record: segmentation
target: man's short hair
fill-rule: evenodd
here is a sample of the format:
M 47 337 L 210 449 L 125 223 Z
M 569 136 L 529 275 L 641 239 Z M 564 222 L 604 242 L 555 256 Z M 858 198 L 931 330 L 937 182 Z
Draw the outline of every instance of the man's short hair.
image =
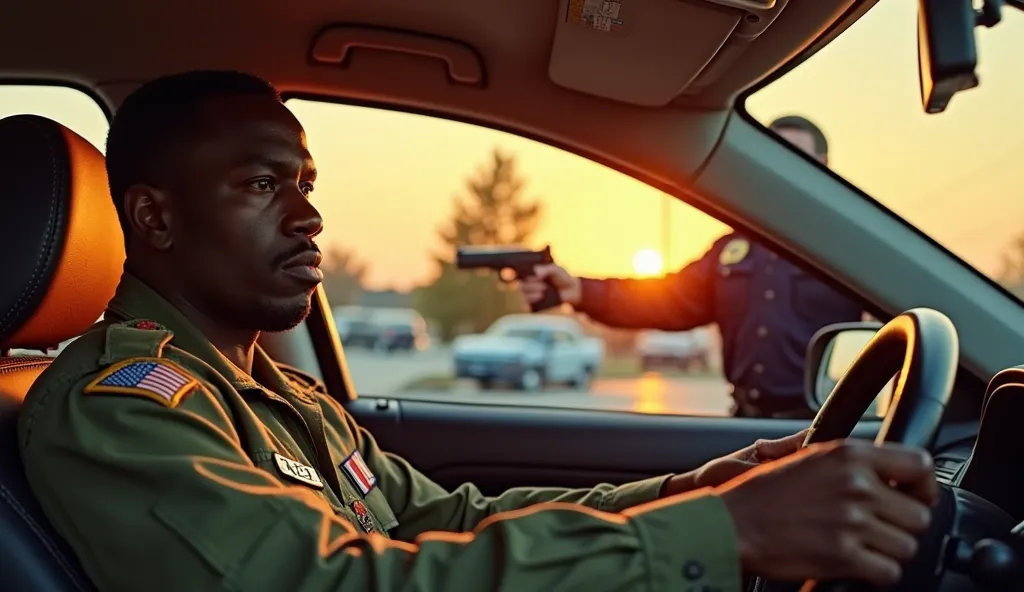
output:
M 802 131 L 813 137 L 815 152 L 826 157 L 828 153 L 828 144 L 826 136 L 820 128 L 808 119 L 801 116 L 791 115 L 781 117 L 773 121 L 769 126 L 771 130 L 775 131 L 783 129 L 790 129 Z
M 194 129 L 197 107 L 206 100 L 233 95 L 254 95 L 280 101 L 280 95 L 274 86 L 258 76 L 234 71 L 192 71 L 158 78 L 144 84 L 128 96 L 116 112 L 108 133 L 106 147 L 106 164 L 111 194 L 123 229 L 127 235 L 128 228 L 124 202 L 124 196 L 128 188 L 137 183 L 155 184 L 160 171 L 160 164 Z

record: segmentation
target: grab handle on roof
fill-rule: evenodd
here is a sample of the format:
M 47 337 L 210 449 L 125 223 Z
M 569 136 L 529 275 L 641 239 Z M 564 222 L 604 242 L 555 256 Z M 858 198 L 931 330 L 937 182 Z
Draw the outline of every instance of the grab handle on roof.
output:
M 473 48 L 458 41 L 411 32 L 355 25 L 338 25 L 322 30 L 312 44 L 311 59 L 315 64 L 346 66 L 353 49 L 367 49 L 377 51 L 411 54 L 440 60 L 446 64 L 449 81 L 455 84 L 481 86 L 484 82 L 484 68 L 480 57 Z

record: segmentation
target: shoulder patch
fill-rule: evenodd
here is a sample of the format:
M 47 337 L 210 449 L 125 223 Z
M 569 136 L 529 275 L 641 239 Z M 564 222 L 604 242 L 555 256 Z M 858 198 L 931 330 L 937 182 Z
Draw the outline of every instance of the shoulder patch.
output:
M 184 396 L 198 385 L 198 381 L 188 372 L 170 360 L 159 358 L 131 358 L 117 363 L 107 368 L 84 388 L 85 394 L 97 394 L 104 393 L 129 395 L 147 398 L 169 407 L 176 407 Z

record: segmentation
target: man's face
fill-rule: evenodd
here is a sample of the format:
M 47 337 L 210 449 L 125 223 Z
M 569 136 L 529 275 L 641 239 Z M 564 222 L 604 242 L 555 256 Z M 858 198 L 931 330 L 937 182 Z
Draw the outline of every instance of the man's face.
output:
M 827 155 L 817 151 L 815 144 L 815 139 L 813 135 L 807 131 L 796 128 L 781 127 L 773 130 L 780 136 L 788 142 L 809 155 L 823 163 L 827 163 Z
M 318 268 L 321 256 L 312 239 L 322 230 L 322 218 L 308 199 L 317 173 L 300 124 L 285 106 L 269 98 L 254 96 L 238 96 L 213 99 L 201 106 L 196 138 L 179 160 L 180 169 L 171 201 L 173 245 L 171 252 L 178 277 L 187 283 L 181 292 L 205 313 L 237 330 L 284 331 L 301 322 L 309 312 L 311 294 L 323 276 Z

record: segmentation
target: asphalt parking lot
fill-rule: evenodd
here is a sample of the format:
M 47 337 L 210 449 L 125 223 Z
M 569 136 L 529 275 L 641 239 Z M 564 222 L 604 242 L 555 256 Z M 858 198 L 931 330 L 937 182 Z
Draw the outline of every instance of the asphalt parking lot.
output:
M 359 394 L 363 396 L 393 396 L 429 400 L 439 399 L 487 404 L 522 404 L 527 397 L 531 405 L 549 405 L 555 407 L 587 408 L 657 413 L 722 416 L 728 414 L 731 404 L 724 379 L 712 376 L 665 375 L 658 373 L 639 373 L 635 376 L 596 379 L 587 392 L 554 386 L 536 394 L 497 389 L 482 391 L 471 381 L 461 381 L 442 388 L 427 386 L 410 390 L 405 387 L 431 377 L 442 377 L 451 374 L 451 354 L 445 349 L 439 348 L 423 352 L 386 354 L 357 349 L 346 350 L 349 367 Z

